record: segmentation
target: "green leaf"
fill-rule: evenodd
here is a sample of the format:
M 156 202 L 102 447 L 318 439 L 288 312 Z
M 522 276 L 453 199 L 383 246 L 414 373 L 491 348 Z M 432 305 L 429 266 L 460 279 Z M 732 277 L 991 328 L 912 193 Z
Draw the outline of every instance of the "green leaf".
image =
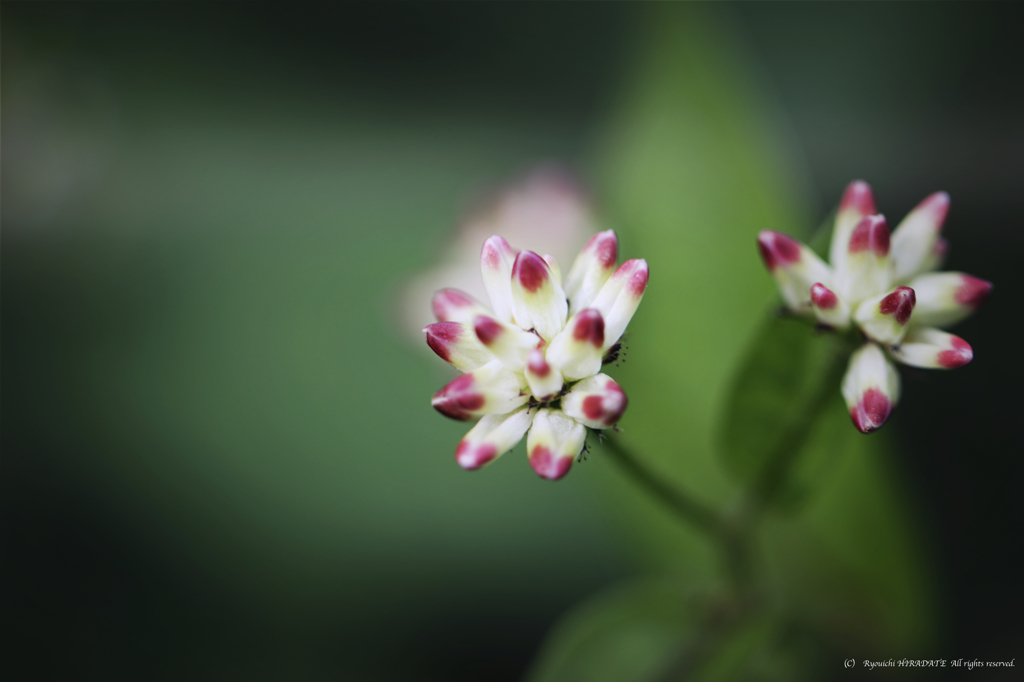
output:
M 738 603 L 719 597 L 698 597 L 678 580 L 641 579 L 600 594 L 570 612 L 549 637 L 527 678 L 528 682 L 666 682 L 684 679 L 696 682 L 729 682 L 735 680 L 794 681 L 807 679 L 816 661 L 813 639 L 793 627 L 778 611 L 742 609 Z
M 737 481 L 768 496 L 786 486 L 787 477 L 824 407 L 833 405 L 851 346 L 842 337 L 833 333 L 815 333 L 806 321 L 798 318 L 771 316 L 765 321 L 744 361 L 740 364 L 722 418 L 718 438 L 719 450 L 726 469 Z
M 678 582 L 646 580 L 636 582 L 601 594 L 573 610 L 556 628 L 548 638 L 527 679 L 531 682 L 636 682 L 657 680 L 672 663 L 684 641 L 693 635 L 697 614 Z

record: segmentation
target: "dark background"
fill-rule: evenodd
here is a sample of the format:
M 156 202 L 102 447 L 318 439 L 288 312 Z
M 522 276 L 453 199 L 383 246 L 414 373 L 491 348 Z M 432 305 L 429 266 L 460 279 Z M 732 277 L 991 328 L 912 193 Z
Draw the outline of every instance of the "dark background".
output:
M 632 77 L 633 53 L 644 45 L 647 7 L 641 4 L 348 4 L 344 5 L 3 3 L 2 472 L 3 667 L 13 679 L 198 677 L 202 678 L 518 680 L 555 619 L 578 600 L 636 569 L 608 534 L 593 498 L 573 482 L 566 501 L 547 496 L 530 519 L 503 512 L 422 548 L 391 502 L 417 494 L 401 480 L 383 478 L 369 493 L 381 506 L 332 507 L 331 476 L 302 510 L 308 484 L 326 472 L 307 462 L 306 479 L 257 459 L 258 486 L 222 467 L 205 476 L 167 464 L 184 452 L 203 462 L 202 442 L 184 429 L 173 404 L 193 403 L 197 415 L 232 398 L 209 387 L 248 379 L 231 365 L 232 347 L 180 357 L 135 357 L 156 336 L 169 348 L 216 345 L 219 315 L 254 300 L 253 319 L 292 320 L 258 273 L 305 251 L 371 253 L 363 270 L 326 283 L 371 301 L 358 310 L 384 329 L 374 275 L 421 270 L 468 195 L 538 160 L 561 159 L 586 172 L 602 127 Z M 904 372 L 904 397 L 891 430 L 935 563 L 946 657 L 993 659 L 1024 652 L 1021 463 L 1020 258 L 1024 251 L 1024 54 L 1012 4 L 750 4 L 713 8 L 785 118 L 787 140 L 807 169 L 812 214 L 823 217 L 853 177 L 869 179 L 883 211 L 896 218 L 937 188 L 952 195 L 949 266 L 995 282 L 995 293 L 982 312 L 956 329 L 975 349 L 975 361 L 961 372 Z M 362 374 L 317 395 L 290 394 L 255 413 L 225 412 L 224 433 L 246 433 L 239 450 L 260 442 L 259 422 L 293 408 L 304 426 L 337 418 L 326 442 L 365 427 L 344 422 L 344 412 L 371 405 L 380 428 L 401 432 L 392 447 L 411 454 L 433 415 L 405 419 L 422 401 L 357 390 Z M 296 227 L 332 209 L 346 216 L 347 196 L 372 195 L 376 203 L 352 220 L 367 233 L 309 234 Z M 335 329 L 333 352 L 350 362 L 369 364 L 409 354 L 401 341 L 364 353 L 359 324 Z M 309 521 L 307 515 L 384 514 L 347 539 L 348 526 L 323 525 L 337 550 L 321 554 L 322 537 L 291 539 Z M 278 395 L 289 387 L 275 372 L 338 373 L 339 368 L 285 364 L 232 390 Z M 158 364 L 168 377 L 192 371 L 211 379 L 159 395 L 146 392 Z M 553 585 L 521 578 L 548 562 L 563 533 L 573 534 Z M 238 273 L 250 273 L 223 308 L 204 309 L 207 285 L 229 286 Z M 438 382 L 414 356 L 381 370 L 389 383 L 411 372 Z M 515 530 L 549 513 L 568 519 L 541 539 Z M 190 143 L 236 164 L 203 168 L 181 147 Z M 262 349 L 254 364 L 271 366 L 302 330 Z M 281 211 L 266 215 L 258 194 L 269 185 L 280 189 Z M 472 551 L 508 565 L 504 574 L 482 575 L 490 564 L 461 563 Z M 322 130 L 344 130 L 344 160 L 337 162 Z M 340 397 L 339 416 L 317 415 L 315 403 Z M 274 447 L 285 452 L 310 446 L 286 435 Z M 336 209 L 312 207 L 322 194 L 339 196 Z M 489 509 L 486 490 L 464 516 Z M 279 330 L 254 323 L 244 333 L 275 335 Z M 365 456 L 369 441 L 353 436 L 351 450 Z M 242 228 L 255 246 L 233 248 Z M 517 477 L 503 495 L 531 489 Z M 324 299 L 314 314 L 330 316 L 333 299 Z M 279 495 L 265 483 L 277 480 L 290 489 Z M 461 487 L 446 487 L 443 496 L 470 495 Z M 167 339 L 168 332 L 210 330 Z M 423 522 L 447 528 L 447 516 Z M 317 441 L 327 458 L 337 448 Z

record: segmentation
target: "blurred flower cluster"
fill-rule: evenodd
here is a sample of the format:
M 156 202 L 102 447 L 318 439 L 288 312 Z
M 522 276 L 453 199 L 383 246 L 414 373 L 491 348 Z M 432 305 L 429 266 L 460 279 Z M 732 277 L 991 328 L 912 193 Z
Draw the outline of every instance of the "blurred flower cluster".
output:
M 928 368 L 957 368 L 970 362 L 974 354 L 967 341 L 939 329 L 964 319 L 985 302 L 993 284 L 960 272 L 933 272 L 942 263 L 948 244 L 939 234 L 948 212 L 950 198 L 943 191 L 930 195 L 908 214 L 891 234 L 884 216 L 877 214 L 873 193 L 867 184 L 859 180 L 848 185 L 836 216 L 830 250 L 830 265 L 825 263 L 809 247 L 787 235 L 765 230 L 758 237 L 760 254 L 776 282 L 787 308 L 796 314 L 815 317 L 821 326 L 841 331 L 857 327 L 866 341 L 852 356 L 840 387 L 855 426 L 866 434 L 884 424 L 900 396 L 899 376 L 889 358 L 907 365 Z
M 412 278 L 401 291 L 402 328 L 418 343 L 423 322 L 431 313 L 431 293 L 446 287 L 457 288 L 480 300 L 487 296 L 480 275 L 479 264 L 481 244 L 491 235 L 500 234 L 512 244 L 529 244 L 537 251 L 551 254 L 562 262 L 568 262 L 586 241 L 598 231 L 588 196 L 578 180 L 565 168 L 553 163 L 533 167 L 520 179 L 477 201 L 462 222 L 450 245 L 446 246 L 440 263 L 435 267 Z

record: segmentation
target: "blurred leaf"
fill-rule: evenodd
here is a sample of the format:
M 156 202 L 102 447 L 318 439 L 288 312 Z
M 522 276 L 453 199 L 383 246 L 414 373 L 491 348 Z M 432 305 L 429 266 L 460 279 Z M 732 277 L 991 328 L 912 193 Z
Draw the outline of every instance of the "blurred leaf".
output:
M 531 682 L 572 682 L 576 680 L 590 682 L 636 682 L 660 679 L 665 668 L 674 659 L 686 638 L 692 636 L 696 613 L 678 582 L 646 580 L 633 583 L 604 593 L 578 607 L 565 617 L 548 639 L 527 679 Z
M 734 680 L 792 681 L 806 679 L 815 660 L 808 636 L 792 627 L 777 612 L 741 610 L 736 602 L 714 598 L 700 598 L 688 592 L 679 581 L 645 579 L 612 589 L 580 605 L 562 620 L 548 640 L 527 680 L 531 682 L 570 682 L 577 680 L 592 682 L 663 682 L 686 680 L 705 682 L 726 682 Z
M 816 657 L 812 641 L 795 631 L 776 614 L 760 613 L 742 622 L 728 633 L 714 652 L 693 675 L 674 678 L 690 680 L 694 682 L 729 682 L 735 680 L 747 682 L 796 682 L 813 678 Z
M 884 432 L 864 436 L 849 425 L 849 417 L 830 408 L 827 419 L 846 426 L 845 437 L 833 441 L 836 448 L 829 453 L 833 470 L 818 481 L 813 494 L 798 516 L 768 517 L 763 525 L 762 544 L 766 565 L 766 578 L 777 590 L 777 597 L 836 645 L 891 657 L 909 649 L 924 647 L 934 635 L 935 624 L 930 597 L 934 589 L 933 578 L 924 560 L 919 531 L 913 526 L 908 495 L 897 482 L 892 463 L 894 453 Z
M 761 488 L 760 493 L 767 496 L 786 484 L 787 472 L 797 459 L 823 407 L 833 403 L 825 398 L 833 396 L 845 368 L 845 356 L 849 349 L 843 338 L 835 334 L 814 334 L 806 320 L 772 315 L 765 322 L 744 362 L 740 364 L 723 416 L 719 436 L 719 448 L 725 467 L 736 480 L 745 485 Z

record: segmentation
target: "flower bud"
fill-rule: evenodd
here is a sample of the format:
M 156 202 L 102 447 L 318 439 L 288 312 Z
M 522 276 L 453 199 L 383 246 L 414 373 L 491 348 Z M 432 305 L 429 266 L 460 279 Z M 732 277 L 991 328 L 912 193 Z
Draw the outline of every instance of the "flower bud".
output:
M 468 470 L 478 469 L 514 447 L 522 438 L 533 421 L 534 416 L 525 406 L 508 414 L 485 415 L 463 438 L 456 449 L 456 460 L 459 465 Z
M 899 396 L 899 378 L 895 369 L 886 358 L 882 350 L 875 343 L 867 343 L 852 355 L 841 386 L 841 391 L 855 426 L 863 433 L 869 433 L 881 427 L 887 419 Z
M 462 374 L 432 396 L 432 406 L 443 414 L 454 419 L 465 421 L 475 416 L 506 413 L 528 402 L 528 396 L 522 390 L 523 386 L 520 377 L 505 367 L 500 360 L 495 360 L 469 374 Z
M 553 480 L 559 479 L 566 474 L 585 444 L 586 432 L 584 426 L 565 414 L 561 410 L 547 409 L 539 409 L 535 417 L 527 439 L 527 450 L 531 466 L 539 476 Z
M 614 425 L 620 420 L 626 409 L 628 402 L 626 395 L 618 384 L 605 374 L 598 374 L 576 383 L 562 399 L 562 410 L 568 415 L 586 426 L 596 429 L 604 429 Z

